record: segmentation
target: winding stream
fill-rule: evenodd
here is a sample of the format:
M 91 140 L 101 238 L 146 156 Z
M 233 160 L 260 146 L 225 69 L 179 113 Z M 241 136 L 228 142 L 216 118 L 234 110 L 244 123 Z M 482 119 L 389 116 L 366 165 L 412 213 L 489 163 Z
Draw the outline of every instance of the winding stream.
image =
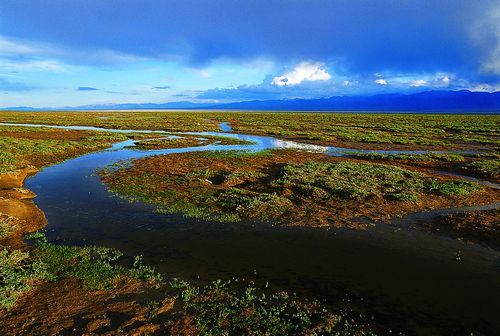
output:
M 417 230 L 397 229 L 390 225 L 379 225 L 365 231 L 275 227 L 264 223 L 248 223 L 222 224 L 187 218 L 174 214 L 156 214 L 152 206 L 138 202 L 130 203 L 109 193 L 95 174 L 96 170 L 122 160 L 174 153 L 214 150 L 259 150 L 273 148 L 296 148 L 321 151 L 333 155 L 345 155 L 354 151 L 341 148 L 315 146 L 267 137 L 232 133 L 203 132 L 188 134 L 232 136 L 255 144 L 223 146 L 215 144 L 197 147 L 157 150 L 140 150 L 125 148 L 134 145 L 134 140 L 129 140 L 115 144 L 109 149 L 84 155 L 44 169 L 26 181 L 26 186 L 39 196 L 33 201 L 44 211 L 48 220 L 47 235 L 52 242 L 75 244 L 93 244 L 117 248 L 129 256 L 141 254 L 147 262 L 168 276 L 195 279 L 204 282 L 219 278 L 228 279 L 232 277 L 252 279 L 259 283 L 296 292 L 300 295 L 320 298 L 345 308 L 353 307 L 358 311 L 374 314 L 381 323 L 391 326 L 395 331 L 405 330 L 412 334 L 427 335 L 442 334 L 468 334 L 472 331 L 487 334 L 500 334 L 500 252 Z M 111 130 L 94 127 L 11 124 L 10 125 L 121 132 L 158 132 L 143 130 Z M 387 153 L 422 153 L 422 151 L 368 151 Z M 224 124 L 224 132 L 231 132 L 229 124 Z

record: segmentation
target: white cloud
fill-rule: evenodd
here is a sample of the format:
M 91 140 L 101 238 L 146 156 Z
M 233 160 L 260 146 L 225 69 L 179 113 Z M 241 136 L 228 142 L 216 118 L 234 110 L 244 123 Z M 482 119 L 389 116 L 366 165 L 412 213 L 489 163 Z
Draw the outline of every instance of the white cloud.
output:
M 470 35 L 474 43 L 486 50 L 481 60 L 481 66 L 480 70 L 485 73 L 500 74 L 500 4 L 497 0 L 490 9 L 474 24 L 470 28 Z
M 79 49 L 70 49 L 55 45 L 36 41 L 16 40 L 0 35 L 0 55 L 12 58 L 19 56 L 24 56 L 38 59 L 43 58 L 48 60 L 57 59 L 60 64 L 63 62 L 68 63 L 75 63 L 79 64 L 83 62 L 87 64 L 118 64 L 131 62 L 145 60 L 146 58 L 120 52 L 110 49 L 95 49 L 91 50 Z
M 427 86 L 428 84 L 429 83 L 425 80 L 421 79 L 416 79 L 418 80 L 414 80 L 410 82 L 410 86 L 412 87 L 416 87 Z
M 495 49 L 491 51 L 488 59 L 483 63 L 482 67 L 482 71 L 496 74 L 500 74 L 500 45 L 495 48 Z M 500 41 L 500 36 L 499 39 Z
M 454 87 L 460 83 L 456 78 L 456 74 L 447 72 L 425 73 L 392 73 L 388 72 L 383 74 L 378 73 L 373 75 L 375 76 L 374 83 L 382 86 L 389 85 L 394 88 L 401 88 L 405 89 L 409 87 L 416 88 L 426 87 L 433 88 L 439 88 L 448 87 L 453 84 Z
M 388 85 L 388 83 L 385 79 L 381 78 L 380 78 L 378 80 L 377 78 L 374 82 L 377 84 L 382 85 Z
M 283 75 L 274 77 L 271 83 L 278 86 L 290 86 L 297 85 L 305 81 L 326 81 L 330 79 L 331 75 L 323 68 L 324 64 L 319 62 L 315 62 L 303 61 L 297 65 L 291 70 L 284 73 Z
M 30 55 L 35 54 L 40 52 L 39 48 L 32 46 L 26 43 L 16 41 L 0 36 L 0 54 L 17 54 L 26 55 L 26 54 Z
M 60 72 L 64 72 L 68 70 L 67 66 L 55 60 L 32 60 L 22 61 L 4 60 L 0 59 L 0 69 L 4 70 L 17 71 L 43 71 Z

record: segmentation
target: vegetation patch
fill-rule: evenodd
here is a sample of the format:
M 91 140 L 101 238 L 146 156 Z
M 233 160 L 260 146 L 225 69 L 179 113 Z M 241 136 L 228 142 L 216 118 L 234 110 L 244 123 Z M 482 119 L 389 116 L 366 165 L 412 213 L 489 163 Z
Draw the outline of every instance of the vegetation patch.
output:
M 202 135 L 201 138 L 206 139 L 209 143 L 213 144 L 224 145 L 250 145 L 254 144 L 254 142 L 236 138 L 236 137 L 223 136 L 207 135 Z
M 0 213 L 0 239 L 7 237 L 10 233 L 14 232 L 16 228 L 16 224 L 17 220 L 12 216 Z
M 401 161 L 426 162 L 461 162 L 465 161 L 465 156 L 458 154 L 436 154 L 432 153 L 426 154 L 393 154 L 371 153 L 354 153 L 350 156 L 354 157 L 371 160 Z
M 19 250 L 10 251 L 6 249 L 0 250 L 0 306 L 4 308 L 9 309 L 13 307 L 17 299 L 23 294 L 31 289 L 37 281 L 42 281 L 48 278 L 49 275 L 40 261 L 34 261 L 28 252 L 23 252 Z
M 133 146 L 129 146 L 129 148 L 143 150 L 166 149 L 174 148 L 191 147 L 206 145 L 203 141 L 197 138 L 191 138 L 176 137 L 172 138 L 168 138 L 152 139 L 143 140 L 138 142 Z
M 431 180 L 426 182 L 426 188 L 431 192 L 439 194 L 439 195 L 448 196 L 454 195 L 463 196 L 467 195 L 479 189 L 478 185 L 474 183 L 462 180 L 439 181 L 435 180 Z
M 471 162 L 463 166 L 464 171 L 472 173 L 483 177 L 496 179 L 500 178 L 500 158 L 495 158 L 493 159 L 484 159 Z
M 127 136 L 123 134 L 99 132 L 76 131 L 56 129 L 0 126 L 0 174 L 8 173 L 29 165 L 40 167 L 49 164 L 62 161 L 68 158 L 108 147 L 111 143 L 126 140 Z
M 229 121 L 234 131 L 243 133 L 269 135 L 292 140 L 297 140 L 317 144 L 350 148 L 393 149 L 443 149 L 458 148 L 462 150 L 469 149 L 493 149 L 500 145 L 500 122 L 497 116 L 479 115 L 439 115 L 352 113 L 281 113 L 247 111 L 243 112 L 169 111 L 125 112 L 101 111 L 83 112 L 5 112 L 0 112 L 0 121 L 8 122 L 97 126 L 101 127 L 125 129 L 143 129 L 162 130 L 174 132 L 191 131 L 219 131 L 219 123 Z
M 421 174 L 402 169 L 397 167 L 378 164 L 346 162 L 333 163 L 317 162 L 312 161 L 301 164 L 288 164 L 284 166 L 280 177 L 272 183 L 285 187 L 297 189 L 298 194 L 321 199 L 333 198 L 351 200 L 361 200 L 374 197 L 385 197 L 397 199 L 417 199 L 423 188 L 423 180 Z
M 67 277 L 74 277 L 81 280 L 86 287 L 92 289 L 108 289 L 114 287 L 118 278 L 126 276 L 158 284 L 161 280 L 161 276 L 150 267 L 143 264 L 140 257 L 136 257 L 132 266 L 127 268 L 117 264 L 118 259 L 122 256 L 121 252 L 110 248 L 91 246 L 80 247 L 50 244 L 43 233 L 36 233 L 29 236 L 35 243 L 36 248 L 28 252 L 17 250 L 10 251 L 6 249 L 0 251 L 0 305 L 8 310 L 13 307 L 18 297 L 32 289 L 37 282 L 48 281 L 55 281 Z
M 135 160 L 118 170 L 108 169 L 100 172 L 100 176 L 113 192 L 130 200 L 139 200 L 159 205 L 159 212 L 180 213 L 193 217 L 221 221 L 236 221 L 244 219 L 273 220 L 287 224 L 326 225 L 344 223 L 359 214 L 376 219 L 389 215 L 400 215 L 425 206 L 450 203 L 454 197 L 464 198 L 480 189 L 478 185 L 461 180 L 442 180 L 430 177 L 418 172 L 389 165 L 346 160 L 317 154 L 286 150 L 261 152 L 218 152 L 174 154 Z
M 297 335 L 376 335 L 365 326 L 361 325 L 341 314 L 334 314 L 328 311 L 318 301 L 308 302 L 300 301 L 285 292 L 267 293 L 259 292 L 252 284 L 240 290 L 233 289 L 229 282 L 216 281 L 209 285 L 201 288 L 193 286 L 186 282 L 177 280 L 170 284 L 180 292 L 180 297 L 182 301 L 185 318 L 172 328 L 174 332 L 180 329 L 187 329 L 196 330 L 195 334 L 210 336 L 223 335 L 274 335 L 278 336 Z

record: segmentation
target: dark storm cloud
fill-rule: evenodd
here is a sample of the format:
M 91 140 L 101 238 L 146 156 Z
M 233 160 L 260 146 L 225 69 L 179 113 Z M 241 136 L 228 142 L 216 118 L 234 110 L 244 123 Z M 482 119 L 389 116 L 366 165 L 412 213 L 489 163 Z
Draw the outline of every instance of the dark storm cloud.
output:
M 151 58 L 173 57 L 194 64 L 202 64 L 218 58 L 250 59 L 254 57 L 271 57 L 284 62 L 304 59 L 341 60 L 353 73 L 379 70 L 428 71 L 446 70 L 460 72 L 475 71 L 494 45 L 485 42 L 495 40 L 495 32 L 483 32 L 481 39 L 475 39 L 471 30 L 482 22 L 496 2 L 487 0 L 469 1 L 454 0 L 428 1 L 415 0 L 403 1 L 382 0 L 374 1 L 313 0 L 309 1 L 285 0 L 248 1 L 216 0 L 157 1 L 147 0 L 126 1 L 54 0 L 50 1 L 19 0 L 0 2 L 1 34 L 14 38 L 29 39 L 80 50 L 79 57 L 95 50 L 112 50 L 124 57 L 117 57 L 117 62 L 127 55 Z

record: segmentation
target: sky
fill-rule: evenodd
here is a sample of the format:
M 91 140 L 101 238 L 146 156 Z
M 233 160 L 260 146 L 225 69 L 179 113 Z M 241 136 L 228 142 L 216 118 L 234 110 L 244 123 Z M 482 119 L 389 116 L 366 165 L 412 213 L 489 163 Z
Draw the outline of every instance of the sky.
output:
M 126 103 L 158 103 L 184 101 L 216 103 L 260 99 L 316 98 L 343 95 L 369 95 L 383 93 L 408 93 L 431 90 L 500 91 L 500 1 L 496 0 L 260 0 L 70 0 L 0 0 L 0 107 L 15 106 L 54 107 Z

